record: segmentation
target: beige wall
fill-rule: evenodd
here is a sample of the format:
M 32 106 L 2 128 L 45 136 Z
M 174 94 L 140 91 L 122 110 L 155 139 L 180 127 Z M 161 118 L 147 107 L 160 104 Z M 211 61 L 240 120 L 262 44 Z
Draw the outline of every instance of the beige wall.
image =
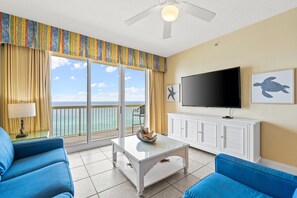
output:
M 165 75 L 165 85 L 181 82 L 181 77 L 184 76 L 222 69 L 230 67 L 241 66 L 242 100 L 242 109 L 234 109 L 234 116 L 258 119 L 262 121 L 261 126 L 261 157 L 297 167 L 297 105 L 271 104 L 251 104 L 251 96 L 250 92 L 251 76 L 253 73 L 266 72 L 291 68 L 297 68 L 297 8 L 245 28 L 231 33 L 168 58 L 168 69 Z M 167 126 L 167 112 L 189 112 L 205 114 L 210 114 L 223 116 L 228 114 L 228 109 L 220 108 L 184 107 L 179 103 L 165 103 L 166 128 Z M 295 69 L 295 75 L 297 76 L 297 69 Z M 295 84 L 297 89 L 297 80 Z M 214 45 L 218 42 L 218 46 Z

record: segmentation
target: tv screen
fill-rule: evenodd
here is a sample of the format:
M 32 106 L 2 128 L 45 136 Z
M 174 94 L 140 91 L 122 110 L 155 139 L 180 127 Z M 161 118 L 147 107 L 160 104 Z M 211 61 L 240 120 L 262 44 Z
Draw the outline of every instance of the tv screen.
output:
M 241 102 L 240 67 L 233 68 L 217 71 L 195 75 L 192 76 L 182 77 L 182 106 L 187 106 L 216 107 L 241 108 Z

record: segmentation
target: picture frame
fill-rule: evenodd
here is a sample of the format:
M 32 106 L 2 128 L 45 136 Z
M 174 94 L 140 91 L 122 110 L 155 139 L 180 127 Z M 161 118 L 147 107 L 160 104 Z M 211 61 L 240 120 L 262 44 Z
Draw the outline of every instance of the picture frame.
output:
M 169 102 L 180 102 L 180 84 L 170 84 L 172 85 L 167 85 L 166 88 L 166 101 Z
M 263 73 L 253 74 L 251 82 L 251 103 L 259 103 L 282 104 L 295 104 L 295 80 L 294 69 L 288 69 L 284 70 Z

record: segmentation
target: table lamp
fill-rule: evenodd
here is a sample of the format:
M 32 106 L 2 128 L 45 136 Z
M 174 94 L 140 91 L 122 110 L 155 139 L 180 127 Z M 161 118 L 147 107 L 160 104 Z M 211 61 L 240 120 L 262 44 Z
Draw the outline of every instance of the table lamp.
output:
M 28 117 L 32 117 L 36 116 L 35 103 L 19 103 L 17 104 L 8 104 L 8 110 L 9 118 L 21 118 L 21 122 L 20 133 L 15 137 L 18 138 L 26 137 L 27 135 L 28 134 L 24 133 L 24 118 Z

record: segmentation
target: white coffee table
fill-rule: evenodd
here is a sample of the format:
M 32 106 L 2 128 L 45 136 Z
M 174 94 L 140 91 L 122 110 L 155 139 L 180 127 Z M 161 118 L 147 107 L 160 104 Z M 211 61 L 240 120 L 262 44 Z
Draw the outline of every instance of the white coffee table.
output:
M 114 166 L 118 168 L 136 187 L 139 196 L 142 196 L 144 188 L 149 186 L 181 170 L 187 171 L 188 165 L 188 150 L 189 144 L 184 143 L 179 141 L 168 138 L 162 135 L 158 135 L 157 141 L 153 144 L 145 143 L 141 141 L 134 135 L 134 136 L 112 139 L 112 158 Z M 164 158 L 169 159 L 169 162 L 165 162 L 161 163 L 160 161 Z M 124 154 L 118 156 L 117 152 Z

